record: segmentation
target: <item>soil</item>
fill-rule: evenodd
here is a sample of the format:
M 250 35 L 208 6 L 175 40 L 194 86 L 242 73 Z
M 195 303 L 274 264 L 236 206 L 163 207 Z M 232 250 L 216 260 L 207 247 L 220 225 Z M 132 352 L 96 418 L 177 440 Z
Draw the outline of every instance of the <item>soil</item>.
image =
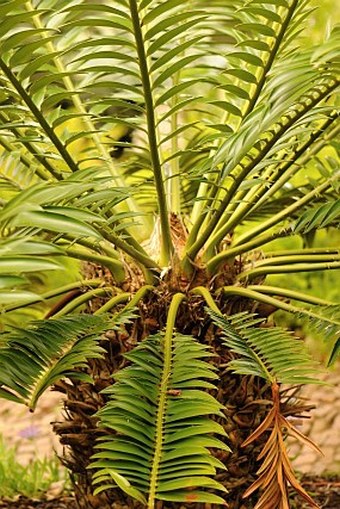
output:
M 314 501 L 319 505 L 320 509 L 340 509 L 340 476 L 330 476 L 326 478 L 315 476 L 315 477 L 305 475 L 302 481 L 302 484 L 306 491 L 312 496 Z M 311 507 L 299 499 L 294 499 L 294 496 L 292 499 L 292 509 L 307 509 Z
M 320 509 L 339 509 L 340 505 L 340 476 L 336 476 L 324 478 L 317 476 L 305 476 L 302 480 L 302 485 L 313 497 L 315 502 L 319 504 Z M 14 501 L 0 500 L 0 509 L 77 509 L 77 505 L 74 499 L 70 496 L 66 495 L 50 500 L 34 500 L 23 497 L 19 497 Z M 292 497 L 292 509 L 307 509 L 309 506 L 298 500 Z
M 0 509 L 77 509 L 76 501 L 70 496 L 63 496 L 50 500 L 34 500 L 25 497 L 20 496 L 17 500 L 12 501 L 0 500 Z

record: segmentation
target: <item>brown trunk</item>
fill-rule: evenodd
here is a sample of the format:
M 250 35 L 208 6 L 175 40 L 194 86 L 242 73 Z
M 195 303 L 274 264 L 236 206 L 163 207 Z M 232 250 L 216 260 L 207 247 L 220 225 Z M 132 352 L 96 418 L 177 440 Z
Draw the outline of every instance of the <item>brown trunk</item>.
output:
M 88 370 L 94 381 L 93 385 L 77 381 L 65 381 L 57 384 L 56 389 L 66 394 L 65 411 L 65 422 L 54 423 L 54 430 L 60 437 L 61 443 L 66 446 L 63 461 L 71 472 L 78 504 L 80 509 L 142 508 L 141 504 L 129 498 L 118 489 L 107 491 L 97 496 L 92 496 L 91 473 L 87 468 L 93 453 L 96 439 L 102 432 L 98 430 L 95 414 L 105 403 L 105 396 L 99 393 L 113 382 L 111 375 L 124 366 L 125 362 L 123 355 L 149 334 L 153 334 L 164 328 L 168 306 L 172 296 L 179 289 L 184 292 L 203 283 L 213 292 L 214 285 L 221 285 L 220 276 L 207 284 L 204 273 L 197 272 L 195 280 L 188 281 L 174 272 L 168 274 L 168 280 L 164 282 L 150 295 L 139 304 L 139 318 L 120 333 L 110 331 L 107 336 L 109 341 L 103 341 L 102 345 L 106 350 L 105 359 L 90 361 Z M 217 479 L 230 491 L 227 498 L 230 509 L 250 509 L 254 507 L 257 496 L 246 500 L 242 500 L 242 495 L 255 478 L 258 467 L 257 458 L 265 438 L 260 443 L 252 444 L 245 448 L 241 447 L 242 442 L 256 429 L 266 414 L 270 404 L 271 391 L 262 381 L 255 377 L 242 377 L 234 375 L 227 370 L 226 366 L 232 355 L 230 351 L 222 345 L 216 327 L 212 325 L 205 312 L 205 303 L 201 297 L 187 293 L 187 301 L 180 309 L 176 326 L 179 332 L 193 335 L 201 341 L 210 345 L 215 354 L 214 363 L 219 369 L 220 378 L 217 387 L 217 398 L 225 407 L 226 419 L 220 421 L 228 434 L 227 442 L 231 449 L 231 453 L 220 452 L 216 455 L 227 467 L 227 471 L 218 474 Z M 228 314 L 249 309 L 249 301 L 237 299 L 227 302 L 218 301 L 221 310 Z M 160 503 L 156 509 L 178 508 L 183 509 L 209 509 L 209 504 Z M 301 413 L 302 407 L 296 399 L 287 398 L 285 415 L 296 415 Z M 99 303 L 92 303 L 90 312 L 97 307 Z

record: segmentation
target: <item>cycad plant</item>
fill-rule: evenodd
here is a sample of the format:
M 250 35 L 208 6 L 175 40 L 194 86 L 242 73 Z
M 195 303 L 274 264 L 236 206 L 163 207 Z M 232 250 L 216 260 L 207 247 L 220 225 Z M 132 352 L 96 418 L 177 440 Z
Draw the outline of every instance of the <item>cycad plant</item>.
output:
M 0 185 L 1 189 L 0 296 L 2 331 L 0 347 L 0 396 L 27 405 L 33 411 L 41 394 L 51 385 L 65 395 L 65 421 L 54 426 L 66 448 L 63 460 L 71 470 L 79 507 L 210 508 L 212 504 L 261 509 L 289 508 L 289 485 L 313 507 L 317 507 L 295 479 L 284 441 L 288 435 L 309 443 L 291 421 L 305 409 L 295 396 L 296 384 L 317 382 L 316 370 L 301 341 L 267 319 L 275 310 L 283 310 L 316 326 L 329 341 L 330 362 L 338 352 L 339 310 L 333 301 L 295 290 L 293 283 L 296 273 L 340 269 L 339 248 L 315 246 L 322 229 L 334 233 L 339 218 L 337 138 L 340 129 L 336 107 L 339 31 L 335 28 L 322 45 L 300 48 L 300 32 L 311 10 L 308 0 L 187 0 L 29 0 L 0 1 Z M 58 281 L 68 258 L 79 260 L 79 278 L 65 285 Z M 38 291 L 42 275 L 55 271 L 48 289 Z M 288 275 L 277 283 L 277 275 Z

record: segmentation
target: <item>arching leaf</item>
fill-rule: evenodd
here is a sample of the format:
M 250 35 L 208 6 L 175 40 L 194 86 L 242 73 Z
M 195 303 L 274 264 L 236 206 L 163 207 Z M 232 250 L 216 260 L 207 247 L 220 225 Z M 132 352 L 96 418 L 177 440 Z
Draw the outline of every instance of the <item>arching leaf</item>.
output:
M 104 350 L 99 344 L 105 331 L 118 328 L 132 317 L 134 313 L 130 310 L 112 317 L 101 315 L 103 316 L 80 315 L 33 322 L 27 329 L 14 328 L 13 331 L 2 333 L 0 343 L 0 385 L 3 397 L 17 402 L 26 404 L 30 409 L 34 410 L 38 400 L 47 388 L 60 379 L 70 377 L 92 383 L 91 377 L 83 370 L 75 369 L 86 367 L 88 360 L 101 357 Z
M 210 310 L 208 310 L 214 321 L 221 328 L 224 338 L 224 344 L 240 357 L 229 362 L 229 367 L 234 373 L 260 376 L 272 384 L 277 382 L 290 384 L 301 383 L 319 383 L 315 376 L 318 370 L 306 350 L 303 342 L 285 330 L 279 327 L 267 328 L 262 328 L 258 325 L 264 321 L 255 317 L 257 316 L 246 313 L 242 313 L 229 317 L 225 317 Z

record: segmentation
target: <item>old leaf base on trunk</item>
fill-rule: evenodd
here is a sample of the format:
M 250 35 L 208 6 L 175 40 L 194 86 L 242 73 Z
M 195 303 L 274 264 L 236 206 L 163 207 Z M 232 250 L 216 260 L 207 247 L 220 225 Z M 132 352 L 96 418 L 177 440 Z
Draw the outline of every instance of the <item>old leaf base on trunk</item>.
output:
M 109 490 L 93 497 L 91 482 L 91 472 L 87 468 L 94 450 L 96 438 L 105 431 L 98 429 L 95 414 L 106 403 L 105 396 L 100 392 L 112 383 L 112 374 L 126 365 L 124 355 L 147 336 L 155 333 L 164 328 L 169 303 L 173 294 L 180 285 L 181 291 L 190 290 L 193 286 L 201 285 L 206 275 L 198 271 L 190 282 L 170 273 L 167 281 L 161 282 L 159 286 L 139 303 L 139 318 L 119 332 L 111 331 L 106 334 L 107 341 L 101 342 L 106 351 L 104 359 L 90 360 L 88 370 L 94 381 L 93 385 L 75 380 L 61 381 L 54 388 L 66 396 L 64 411 L 65 421 L 54 423 L 54 430 L 60 437 L 60 441 L 66 447 L 62 461 L 70 470 L 79 509 L 118 509 L 129 508 L 142 509 L 142 505 L 124 494 L 119 489 Z M 227 467 L 227 471 L 218 473 L 217 478 L 229 491 L 227 498 L 230 509 L 253 509 L 258 499 L 258 494 L 253 494 L 245 500 L 242 495 L 256 479 L 256 474 L 260 465 L 258 457 L 267 439 L 266 433 L 245 447 L 241 446 L 265 418 L 272 403 L 271 388 L 257 377 L 233 375 L 226 367 L 234 354 L 220 343 L 219 330 L 211 322 L 206 313 L 206 304 L 201 296 L 191 294 L 187 291 L 187 301 L 181 306 L 176 327 L 178 332 L 193 335 L 201 341 L 210 346 L 215 354 L 212 361 L 219 370 L 219 378 L 216 397 L 225 407 L 225 420 L 220 421 L 228 435 L 227 443 L 233 452 L 214 452 Z M 222 312 L 229 314 L 244 310 L 254 311 L 254 305 L 248 301 L 237 299 L 223 301 L 219 292 L 214 287 L 226 284 L 226 278 L 221 275 L 205 283 L 215 296 Z M 284 392 L 281 401 L 281 413 L 286 416 L 299 416 L 311 407 L 298 401 L 296 390 L 292 392 Z M 211 505 L 202 503 L 180 503 L 158 502 L 157 509 L 185 508 L 196 509 L 209 509 Z M 140 276 L 137 269 L 131 278 L 131 286 L 135 291 Z M 102 302 L 93 301 L 86 312 L 91 312 L 100 306 Z M 85 270 L 92 275 L 98 268 L 90 264 Z M 229 269 L 228 273 L 229 285 L 232 278 Z M 233 271 L 240 271 L 239 267 L 233 267 Z M 125 283 L 125 292 L 129 283 Z M 106 272 L 105 277 L 110 278 Z

